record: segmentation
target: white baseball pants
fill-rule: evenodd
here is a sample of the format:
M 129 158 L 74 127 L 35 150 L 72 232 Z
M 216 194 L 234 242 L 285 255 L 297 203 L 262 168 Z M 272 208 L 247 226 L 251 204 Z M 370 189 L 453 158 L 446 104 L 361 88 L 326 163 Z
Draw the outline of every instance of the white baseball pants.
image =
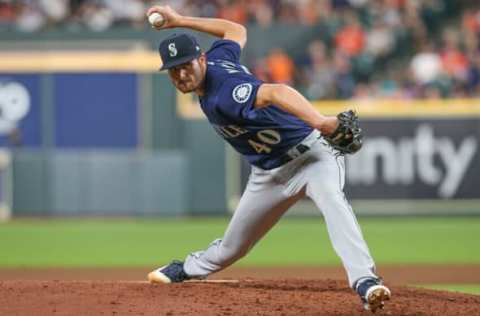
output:
M 376 277 L 374 263 L 352 209 L 343 192 L 345 177 L 344 157 L 339 155 L 326 141 L 320 138 L 312 145 L 311 149 L 299 157 L 280 167 L 270 170 L 264 170 L 253 166 L 251 174 L 244 193 L 223 237 L 212 242 L 206 250 L 195 252 L 187 256 L 184 266 L 184 270 L 188 275 L 201 278 L 225 268 L 247 254 L 250 249 L 269 231 L 287 210 L 291 206 L 305 195 L 312 199 L 318 208 L 323 213 L 331 242 L 335 251 L 340 258 L 346 270 L 350 286 L 354 285 L 355 281 L 365 277 Z

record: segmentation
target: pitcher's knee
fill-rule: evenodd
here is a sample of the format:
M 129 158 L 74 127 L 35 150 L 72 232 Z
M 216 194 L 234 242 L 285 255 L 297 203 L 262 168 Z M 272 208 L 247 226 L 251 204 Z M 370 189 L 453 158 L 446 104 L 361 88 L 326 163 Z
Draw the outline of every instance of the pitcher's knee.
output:
M 330 183 L 320 183 L 316 184 L 308 184 L 306 192 L 307 196 L 308 196 L 314 200 L 324 201 L 337 198 L 343 196 L 343 191 L 338 184 Z
M 222 263 L 222 265 L 228 265 L 236 261 L 245 256 L 248 252 L 249 247 L 244 247 L 221 244 L 219 248 L 218 254 L 218 258 Z

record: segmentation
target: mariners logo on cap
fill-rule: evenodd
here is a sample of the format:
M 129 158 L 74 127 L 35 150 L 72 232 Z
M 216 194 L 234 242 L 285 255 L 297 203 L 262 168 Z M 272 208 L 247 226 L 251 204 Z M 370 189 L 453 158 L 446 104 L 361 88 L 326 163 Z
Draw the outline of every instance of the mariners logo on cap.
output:
M 234 100 L 238 103 L 245 103 L 249 98 L 253 89 L 252 84 L 248 83 L 244 83 L 238 85 L 233 89 L 232 96 Z
M 175 57 L 178 53 L 177 49 L 175 45 L 175 43 L 171 43 L 168 45 L 169 53 L 170 57 Z

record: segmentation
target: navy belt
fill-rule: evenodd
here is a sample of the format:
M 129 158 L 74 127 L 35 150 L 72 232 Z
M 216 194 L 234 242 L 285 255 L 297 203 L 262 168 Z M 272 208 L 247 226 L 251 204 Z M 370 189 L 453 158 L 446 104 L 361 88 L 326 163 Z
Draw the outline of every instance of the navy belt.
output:
M 281 166 L 297 158 L 301 155 L 310 150 L 312 146 L 321 136 L 320 132 L 318 130 L 314 130 L 301 142 L 295 146 L 289 149 L 286 153 L 279 157 L 279 161 L 281 162 Z
M 299 144 L 295 146 L 291 149 L 290 150 L 294 149 L 298 154 L 299 155 L 295 156 L 288 154 L 288 152 L 282 155 L 279 159 L 281 163 L 281 165 L 283 165 L 293 160 L 309 150 L 310 150 L 310 147 L 306 145 L 304 145 L 300 143 L 301 144 Z

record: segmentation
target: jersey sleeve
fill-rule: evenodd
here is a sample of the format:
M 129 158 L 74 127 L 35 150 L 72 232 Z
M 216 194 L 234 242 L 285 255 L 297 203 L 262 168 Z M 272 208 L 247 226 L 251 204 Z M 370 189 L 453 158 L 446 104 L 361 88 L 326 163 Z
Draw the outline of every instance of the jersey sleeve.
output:
M 222 59 L 230 61 L 237 63 L 239 62 L 241 53 L 241 49 L 240 45 L 236 42 L 231 40 L 221 39 L 223 40 L 218 40 L 213 43 L 211 47 L 206 54 L 207 54 L 207 58 L 214 59 Z
M 258 90 L 262 83 L 260 80 L 247 80 L 244 78 L 230 78 L 224 82 L 221 88 L 220 98 L 218 100 L 218 108 L 224 113 L 230 116 L 238 118 L 251 118 L 256 115 L 255 101 Z

